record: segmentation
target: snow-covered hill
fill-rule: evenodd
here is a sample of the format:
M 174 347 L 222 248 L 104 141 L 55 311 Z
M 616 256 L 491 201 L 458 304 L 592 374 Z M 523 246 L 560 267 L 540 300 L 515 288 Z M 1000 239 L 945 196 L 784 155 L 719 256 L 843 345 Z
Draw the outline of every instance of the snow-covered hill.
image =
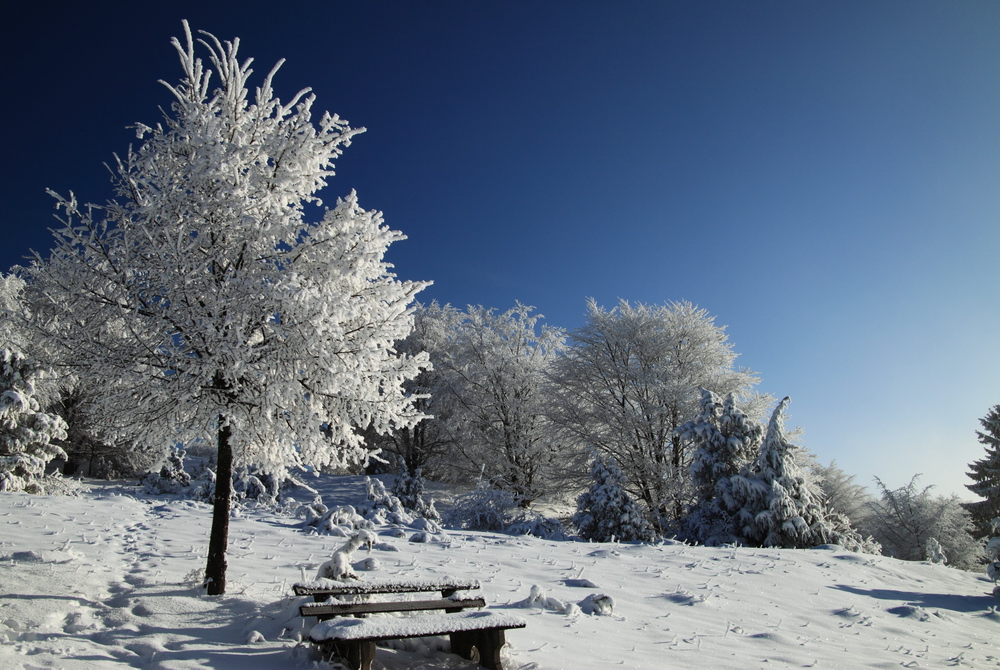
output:
M 527 618 L 528 628 L 509 632 L 508 667 L 524 670 L 631 668 L 797 668 L 1000 667 L 1000 613 L 993 611 L 992 583 L 982 576 L 938 566 L 849 553 L 832 547 L 809 550 L 714 549 L 666 543 L 652 546 L 549 541 L 491 533 L 452 531 L 447 542 L 417 543 L 387 535 L 380 538 L 397 550 L 372 551 L 380 570 L 362 575 L 446 575 L 479 579 L 490 607 Z M 135 487 L 96 483 L 89 492 L 75 498 L 1 494 L 0 502 L 0 668 L 98 668 L 123 666 L 178 669 L 324 668 L 297 639 L 304 629 L 290 585 L 315 574 L 316 567 L 344 542 L 341 538 L 308 534 L 297 519 L 257 510 L 233 520 L 230 538 L 229 594 L 220 598 L 203 597 L 194 586 L 203 571 L 211 509 L 202 503 L 140 495 Z M 424 642 L 399 649 L 380 649 L 376 663 L 393 670 L 477 667 Z M 328 477 L 324 482 L 324 501 L 343 505 L 364 498 L 363 479 Z M 567 614 L 559 605 L 577 603 L 595 592 L 614 598 L 613 615 Z M 534 586 L 537 603 L 524 608 Z

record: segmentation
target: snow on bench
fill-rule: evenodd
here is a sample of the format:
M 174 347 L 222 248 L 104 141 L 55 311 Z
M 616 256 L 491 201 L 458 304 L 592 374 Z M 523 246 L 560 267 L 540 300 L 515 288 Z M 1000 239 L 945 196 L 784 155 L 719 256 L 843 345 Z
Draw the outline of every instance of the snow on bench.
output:
M 452 652 L 468 659 L 473 657 L 473 647 L 479 651 L 479 663 L 490 670 L 503 670 L 500 652 L 505 643 L 505 630 L 526 627 L 525 621 L 517 617 L 488 611 L 450 613 L 401 617 L 341 618 L 319 622 L 310 632 L 309 639 L 323 648 L 330 655 L 337 655 L 347 660 L 351 666 L 360 670 L 369 670 L 374 659 L 377 641 L 444 635 L 450 635 Z
M 319 622 L 308 635 L 315 643 L 324 641 L 385 640 L 443 635 L 458 632 L 467 632 L 500 629 L 524 628 L 527 624 L 523 619 L 505 614 L 487 611 L 474 611 L 451 614 L 429 614 L 400 617 L 340 618 Z

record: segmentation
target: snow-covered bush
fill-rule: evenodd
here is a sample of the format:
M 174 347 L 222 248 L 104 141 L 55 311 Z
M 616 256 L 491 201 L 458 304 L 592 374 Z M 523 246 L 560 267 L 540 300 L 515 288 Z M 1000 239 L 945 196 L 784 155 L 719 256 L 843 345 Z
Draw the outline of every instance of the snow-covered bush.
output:
M 986 571 L 991 580 L 996 584 L 1000 578 L 1000 518 L 995 518 L 992 523 L 992 532 L 993 536 L 987 542 L 985 546 L 985 552 L 988 563 Z M 993 591 L 994 595 L 1000 596 L 1000 586 L 995 586 Z
M 170 449 L 166 461 L 158 472 L 149 472 L 143 477 L 141 484 L 147 494 L 175 494 L 188 492 L 192 481 L 191 475 L 185 471 L 184 459 L 187 454 L 183 448 Z
M 933 486 L 919 488 L 917 484 L 918 476 L 914 476 L 909 483 L 897 489 L 890 489 L 880 480 L 876 479 L 881 491 L 881 498 L 870 505 L 871 516 L 864 528 L 882 545 L 883 553 L 899 559 L 919 561 L 932 560 L 932 556 L 927 550 L 935 540 L 950 566 L 966 570 L 979 569 L 983 559 L 983 544 L 973 537 L 974 527 L 971 516 L 957 496 L 933 496 Z
M 304 526 L 314 529 L 315 532 L 343 537 L 350 537 L 357 532 L 374 530 L 378 526 L 396 527 L 397 536 L 404 537 L 408 531 L 416 530 L 428 538 L 438 540 L 443 531 L 437 520 L 418 516 L 405 509 L 400 499 L 387 491 L 381 480 L 373 477 L 366 477 L 366 501 L 356 508 L 350 505 L 327 507 L 318 495 L 311 503 L 300 506 L 295 514 L 304 519 Z
M 449 525 L 461 528 L 496 531 L 504 530 L 515 522 L 520 501 L 508 490 L 493 488 L 487 481 L 481 481 L 475 489 L 457 498 L 454 506 L 446 521 Z
M 519 517 L 504 529 L 507 533 L 515 535 L 529 535 L 540 539 L 553 540 L 564 540 L 568 537 L 562 523 L 557 519 L 532 514 L 522 510 Z
M 0 354 L 0 491 L 22 491 L 30 493 L 44 493 L 46 489 L 45 466 L 55 458 L 66 458 L 65 452 L 54 441 L 66 438 L 66 424 L 59 416 L 40 411 L 35 385 L 39 372 L 24 355 L 11 349 L 1 349 Z
M 420 517 L 439 522 L 441 518 L 437 510 L 433 499 L 428 499 L 424 497 L 425 480 L 422 474 L 422 468 L 417 468 L 414 474 L 410 475 L 404 466 L 397 477 L 392 489 L 392 494 L 397 497 L 404 508 L 409 510 Z
M 654 535 L 652 528 L 645 518 L 642 508 L 633 501 L 624 488 L 625 479 L 615 460 L 610 457 L 605 458 L 595 453 L 592 458 L 591 475 L 592 482 L 588 491 L 580 495 L 577 501 L 577 511 L 573 518 L 579 534 L 584 539 L 599 541 L 609 541 L 613 539 L 624 541 L 651 541 Z

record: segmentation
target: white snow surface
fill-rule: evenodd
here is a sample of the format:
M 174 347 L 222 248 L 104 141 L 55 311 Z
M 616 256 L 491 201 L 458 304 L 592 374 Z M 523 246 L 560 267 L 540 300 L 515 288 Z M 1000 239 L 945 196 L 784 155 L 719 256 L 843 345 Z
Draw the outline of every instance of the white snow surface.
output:
M 787 550 L 544 541 L 495 533 L 448 531 L 449 542 L 411 543 L 385 531 L 379 537 L 399 551 L 374 551 L 382 570 L 361 574 L 364 579 L 434 579 L 447 576 L 480 582 L 490 611 L 525 618 L 528 627 L 507 632 L 506 667 L 517 670 L 636 668 L 885 668 L 1000 667 L 1000 614 L 987 577 L 940 566 L 850 553 L 835 547 Z M 304 580 L 343 543 L 343 538 L 309 534 L 298 519 L 262 510 L 242 512 L 231 524 L 228 595 L 208 598 L 195 586 L 204 568 L 212 509 L 203 503 L 140 494 L 137 486 L 94 484 L 80 497 L 33 496 L 19 493 L 0 494 L 0 669 L 107 668 L 222 669 L 327 668 L 301 640 L 315 621 L 298 617 L 298 607 L 313 598 L 292 596 L 291 585 Z M 379 649 L 375 667 L 388 670 L 470 670 L 479 666 L 446 652 L 445 641 L 418 639 Z M 326 504 L 353 504 L 364 498 L 363 478 L 327 477 L 319 483 Z M 593 594 L 605 594 L 615 601 L 611 615 L 584 615 L 578 607 L 546 608 L 544 602 L 580 603 Z M 543 597 L 530 606 L 532 590 Z

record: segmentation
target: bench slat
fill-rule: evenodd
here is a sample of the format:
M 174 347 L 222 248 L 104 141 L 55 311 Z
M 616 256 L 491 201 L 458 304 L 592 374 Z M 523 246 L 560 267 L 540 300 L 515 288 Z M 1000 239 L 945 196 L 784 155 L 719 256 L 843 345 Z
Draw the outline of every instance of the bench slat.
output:
M 292 586 L 294 593 L 299 596 L 314 595 L 350 595 L 441 591 L 442 593 L 480 589 L 479 580 L 470 580 L 462 581 L 451 578 L 442 579 L 407 579 L 379 581 L 346 581 L 323 579 L 305 583 L 298 583 Z
M 442 598 L 435 600 L 422 600 L 383 602 L 353 603 L 314 603 L 300 606 L 300 615 L 325 617 L 394 612 L 407 612 L 433 610 L 459 610 L 467 608 L 485 608 L 485 601 L 481 598 L 459 599 Z
M 518 617 L 487 611 L 467 612 L 421 615 L 406 617 L 340 618 L 322 621 L 312 628 L 309 637 L 313 642 L 359 641 L 364 640 L 375 641 L 443 635 L 475 631 L 502 630 L 526 627 L 526 622 Z

